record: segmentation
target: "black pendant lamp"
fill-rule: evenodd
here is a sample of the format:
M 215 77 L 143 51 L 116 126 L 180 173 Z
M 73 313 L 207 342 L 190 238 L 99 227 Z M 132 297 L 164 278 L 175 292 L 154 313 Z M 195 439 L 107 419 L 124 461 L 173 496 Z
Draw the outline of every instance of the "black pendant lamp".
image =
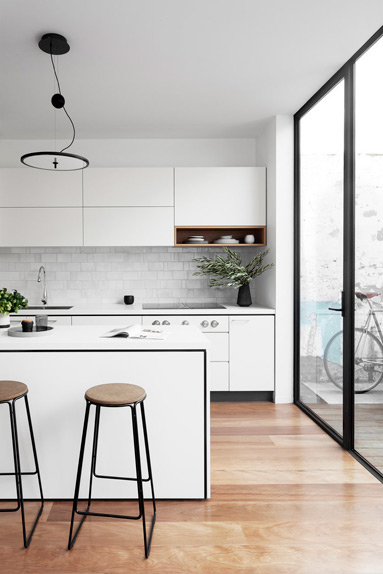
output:
M 65 107 L 65 99 L 61 92 L 61 88 L 53 58 L 54 55 L 63 55 L 70 51 L 70 47 L 65 37 L 58 34 L 50 33 L 42 36 L 38 45 L 41 50 L 50 55 L 52 65 L 57 84 L 58 92 L 52 96 L 51 102 L 54 108 L 63 110 L 72 126 L 73 134 L 70 144 L 59 151 L 46 151 L 34 152 L 23 155 L 20 159 L 22 163 L 29 167 L 46 170 L 57 171 L 70 171 L 81 170 L 89 166 L 89 161 L 85 157 L 66 152 L 64 151 L 70 148 L 74 142 L 76 133 L 74 124 Z

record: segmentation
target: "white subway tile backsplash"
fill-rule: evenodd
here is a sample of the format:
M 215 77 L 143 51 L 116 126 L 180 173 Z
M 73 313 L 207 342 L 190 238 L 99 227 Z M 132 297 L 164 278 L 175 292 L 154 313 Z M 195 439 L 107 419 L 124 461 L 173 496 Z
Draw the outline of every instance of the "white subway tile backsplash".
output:
M 17 289 L 27 297 L 31 304 L 40 302 L 42 291 L 41 283 L 37 283 L 37 274 L 41 263 L 46 267 L 49 304 L 67 304 L 86 305 L 122 302 L 124 294 L 134 294 L 136 302 L 157 302 L 170 303 L 191 300 L 202 302 L 224 301 L 234 303 L 237 297 L 237 291 L 231 288 L 209 288 L 207 278 L 192 275 L 197 268 L 192 258 L 207 254 L 223 254 L 220 248 L 205 248 L 116 247 L 15 248 L 0 247 L 0 288 Z M 248 261 L 256 254 L 256 248 L 241 250 L 243 260 Z M 252 283 L 253 298 L 257 284 Z

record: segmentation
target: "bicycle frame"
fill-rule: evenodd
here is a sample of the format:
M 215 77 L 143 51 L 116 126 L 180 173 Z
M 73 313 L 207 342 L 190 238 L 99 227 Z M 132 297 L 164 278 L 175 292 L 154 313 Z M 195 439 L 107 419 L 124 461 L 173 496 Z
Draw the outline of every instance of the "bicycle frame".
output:
M 362 333 L 356 346 L 355 351 L 355 357 L 358 356 L 359 347 L 363 337 L 363 344 L 359 355 L 361 358 L 363 356 L 364 346 L 366 339 L 364 336 L 365 333 L 370 331 L 370 327 L 372 318 L 377 329 L 381 343 L 383 344 L 383 334 L 378 320 L 376 315 L 379 313 L 383 313 L 383 309 L 374 309 L 370 300 L 367 297 L 366 300 L 369 306 L 369 310 L 366 321 L 362 329 Z M 363 358 L 363 361 L 370 364 L 382 366 L 382 362 L 370 359 Z

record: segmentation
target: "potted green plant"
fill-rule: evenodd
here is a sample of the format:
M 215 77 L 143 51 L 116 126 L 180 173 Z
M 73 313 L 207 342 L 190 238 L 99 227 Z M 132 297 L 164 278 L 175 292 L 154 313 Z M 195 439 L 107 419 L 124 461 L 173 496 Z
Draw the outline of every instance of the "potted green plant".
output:
M 198 270 L 193 275 L 206 275 L 211 276 L 209 287 L 224 286 L 238 288 L 238 293 L 237 304 L 240 306 L 250 306 L 252 302 L 249 285 L 253 279 L 273 267 L 273 263 L 263 265 L 263 260 L 269 252 L 268 250 L 258 254 L 244 267 L 240 255 L 226 247 L 222 248 L 228 256 L 226 259 L 218 254 L 214 259 L 206 256 L 192 260 L 197 263 Z
M 16 290 L 8 291 L 7 288 L 3 288 L 0 292 L 0 328 L 6 328 L 10 326 L 9 313 L 17 313 L 19 309 L 27 307 L 28 303 L 28 300 Z

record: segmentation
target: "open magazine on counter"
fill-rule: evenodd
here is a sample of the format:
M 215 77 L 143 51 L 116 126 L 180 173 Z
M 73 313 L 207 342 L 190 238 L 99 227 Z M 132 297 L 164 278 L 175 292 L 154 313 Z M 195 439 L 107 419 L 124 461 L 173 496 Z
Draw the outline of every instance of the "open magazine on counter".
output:
M 168 334 L 164 332 L 164 330 L 155 328 L 142 326 L 142 325 L 135 324 L 126 327 L 118 328 L 111 330 L 100 337 L 109 338 L 118 337 L 123 338 L 146 339 L 150 339 L 163 340 L 167 338 Z

